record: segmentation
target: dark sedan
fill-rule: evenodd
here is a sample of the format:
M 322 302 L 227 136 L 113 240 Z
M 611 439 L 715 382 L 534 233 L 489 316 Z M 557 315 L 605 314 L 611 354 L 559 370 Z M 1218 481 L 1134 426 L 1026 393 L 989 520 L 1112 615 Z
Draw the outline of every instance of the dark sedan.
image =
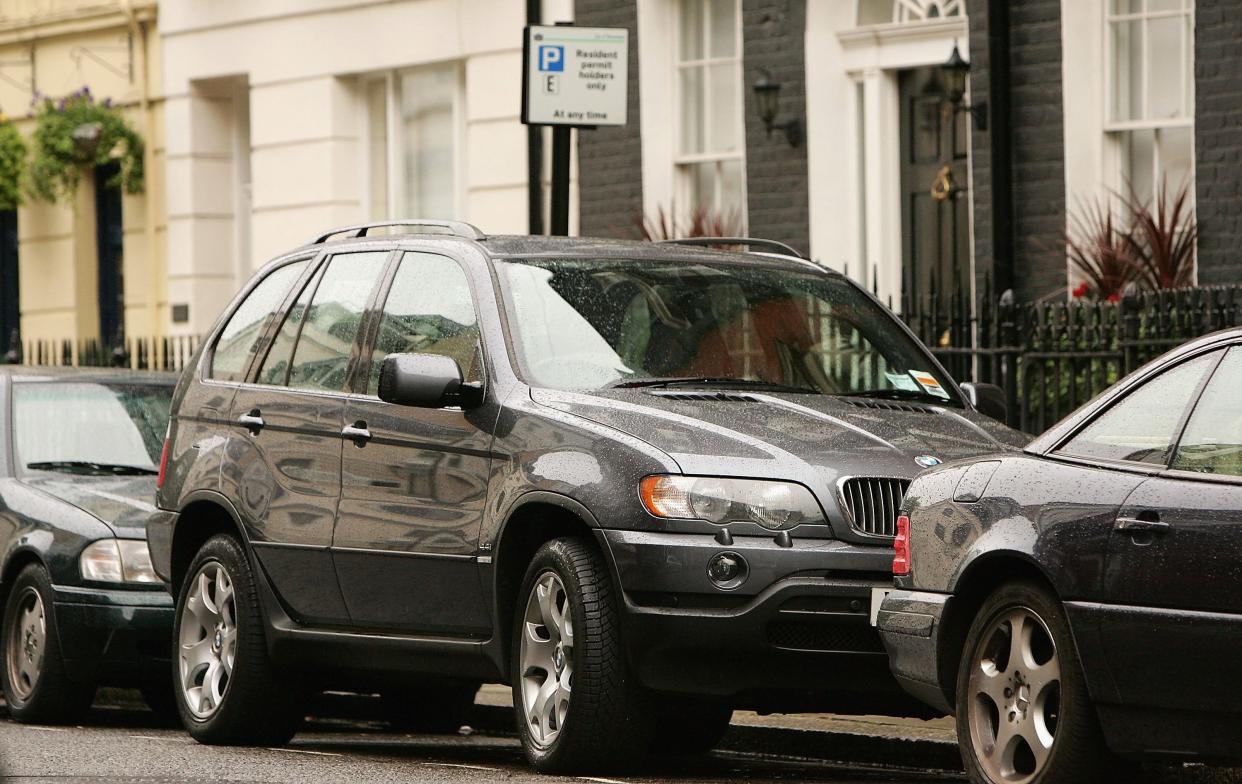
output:
M 955 711 L 966 769 L 974 782 L 1092 781 L 1117 758 L 1236 759 L 1242 756 L 1242 681 L 1230 669 L 1242 654 L 1242 332 L 1236 329 L 1197 340 L 1142 368 L 1028 446 L 1025 452 L 947 464 L 922 475 L 911 487 L 899 519 L 894 568 L 897 589 L 884 599 L 877 620 L 898 679 L 908 691 L 941 710 Z
M 151 568 L 144 527 L 152 505 L 174 379 L 157 374 L 12 367 L 0 369 L 0 595 L 3 662 L 0 674 L 10 716 L 22 722 L 52 723 L 72 720 L 89 706 L 97 685 L 137 686 L 154 709 L 171 710 L 169 650 L 173 603 Z

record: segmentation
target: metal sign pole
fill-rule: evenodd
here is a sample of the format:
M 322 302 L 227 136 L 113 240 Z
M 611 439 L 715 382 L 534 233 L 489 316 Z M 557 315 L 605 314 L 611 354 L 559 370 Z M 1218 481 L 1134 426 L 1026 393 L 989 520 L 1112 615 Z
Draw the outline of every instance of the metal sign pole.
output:
M 571 148 L 571 126 L 554 126 L 552 132 L 551 204 L 550 211 L 551 222 L 550 233 L 555 236 L 568 236 L 569 232 Z

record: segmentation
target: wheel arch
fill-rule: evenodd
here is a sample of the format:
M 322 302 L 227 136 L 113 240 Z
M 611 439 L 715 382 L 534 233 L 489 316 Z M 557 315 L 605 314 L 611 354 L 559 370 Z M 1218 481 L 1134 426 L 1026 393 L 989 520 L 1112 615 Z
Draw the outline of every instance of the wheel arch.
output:
M 561 494 L 542 491 L 531 491 L 518 498 L 510 509 L 498 534 L 493 554 L 493 580 L 496 638 L 499 644 L 499 668 L 507 680 L 509 675 L 512 642 L 511 635 L 512 623 L 522 579 L 536 551 L 546 542 L 566 536 L 591 537 L 599 525 L 593 514 L 581 503 Z M 604 554 L 612 571 L 611 560 Z
M 969 629 L 984 601 L 1001 585 L 1012 580 L 1028 579 L 1043 585 L 1060 602 L 1061 598 L 1050 577 L 1028 554 L 1015 551 L 994 551 L 979 556 L 965 566 L 951 587 L 952 598 L 941 621 L 937 666 L 939 678 L 950 706 L 955 708 L 957 673 Z
M 0 574 L 0 617 L 3 613 L 3 609 L 6 605 L 14 582 L 21 571 L 29 565 L 34 564 L 38 565 L 48 572 L 48 566 L 44 559 L 43 555 L 32 547 L 22 547 L 10 553 Z M 0 649 L 0 661 L 3 657 L 3 653 Z
M 247 544 L 247 537 L 239 516 L 227 498 L 214 492 L 200 492 L 187 497 L 180 510 L 173 532 L 170 553 L 170 588 L 176 598 L 186 572 L 195 554 L 208 539 L 219 534 L 227 534 L 235 536 L 244 548 Z

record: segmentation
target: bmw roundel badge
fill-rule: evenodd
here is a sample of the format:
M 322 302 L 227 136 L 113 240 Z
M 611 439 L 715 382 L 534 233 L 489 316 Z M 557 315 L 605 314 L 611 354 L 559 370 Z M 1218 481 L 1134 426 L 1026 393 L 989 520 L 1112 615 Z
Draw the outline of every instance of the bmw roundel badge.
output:
M 940 464 L 943 462 L 940 458 L 930 455 L 919 455 L 914 458 L 914 460 L 920 467 L 929 468 Z

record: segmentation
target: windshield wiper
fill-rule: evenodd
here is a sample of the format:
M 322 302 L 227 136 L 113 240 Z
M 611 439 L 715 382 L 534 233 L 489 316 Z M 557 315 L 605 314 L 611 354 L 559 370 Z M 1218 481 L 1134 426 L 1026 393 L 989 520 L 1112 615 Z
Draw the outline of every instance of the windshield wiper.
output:
M 57 461 L 37 461 L 26 464 L 26 468 L 36 470 L 43 470 L 62 471 L 72 473 L 88 473 L 96 475 L 157 475 L 158 471 L 153 468 L 132 465 L 101 463 L 89 461 L 61 460 Z
M 932 394 L 924 391 L 891 388 L 887 389 L 873 389 L 849 392 L 834 393 L 834 396 L 845 397 L 867 397 L 881 399 L 918 401 L 940 404 L 952 403 L 950 398 Z
M 821 394 L 820 390 L 808 387 L 797 386 L 755 379 L 742 379 L 730 377 L 714 377 L 693 376 L 685 377 L 627 379 L 612 383 L 607 388 L 659 388 L 677 386 L 706 386 L 763 389 L 770 391 L 811 394 Z

